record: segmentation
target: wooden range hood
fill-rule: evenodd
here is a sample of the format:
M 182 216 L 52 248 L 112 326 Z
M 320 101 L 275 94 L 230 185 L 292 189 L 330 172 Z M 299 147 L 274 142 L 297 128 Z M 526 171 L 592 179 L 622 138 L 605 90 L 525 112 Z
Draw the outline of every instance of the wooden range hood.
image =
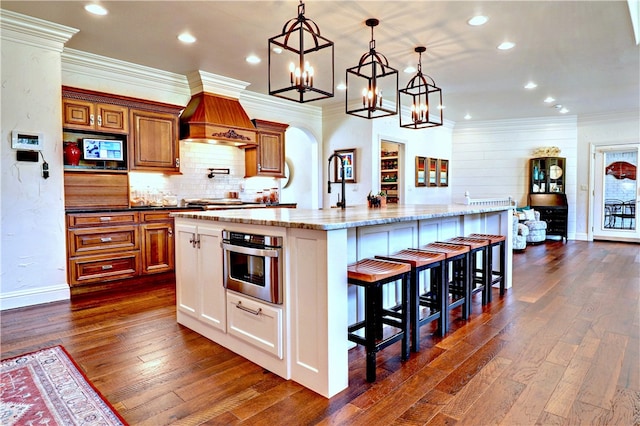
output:
M 233 145 L 243 148 L 257 146 L 256 129 L 241 105 L 238 99 L 227 97 L 205 92 L 201 92 L 192 96 L 180 117 L 180 139 L 184 140 L 217 144 Z

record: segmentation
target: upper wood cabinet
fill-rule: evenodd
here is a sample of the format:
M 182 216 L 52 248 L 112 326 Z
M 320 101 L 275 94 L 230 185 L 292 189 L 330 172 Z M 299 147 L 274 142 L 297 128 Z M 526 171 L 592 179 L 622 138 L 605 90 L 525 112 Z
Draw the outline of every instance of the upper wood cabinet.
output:
M 63 98 L 63 128 L 81 130 L 98 131 L 112 133 L 125 134 L 129 132 L 129 109 L 124 106 L 100 103 L 76 99 L 71 99 Z
M 144 170 L 168 172 L 179 172 L 179 151 L 178 114 L 164 113 L 133 109 L 130 111 L 131 127 L 129 148 L 130 170 Z
M 143 170 L 170 173 L 179 172 L 179 115 L 183 107 L 175 105 L 63 86 L 62 88 L 63 126 L 67 131 L 80 130 L 86 135 L 94 135 L 89 132 L 97 132 L 109 134 L 127 134 L 127 159 L 130 170 Z
M 256 147 L 245 148 L 245 177 L 260 176 L 278 177 L 279 178 L 284 177 L 285 153 L 285 132 L 289 125 L 262 120 L 254 119 L 253 122 L 258 132 L 258 143 Z

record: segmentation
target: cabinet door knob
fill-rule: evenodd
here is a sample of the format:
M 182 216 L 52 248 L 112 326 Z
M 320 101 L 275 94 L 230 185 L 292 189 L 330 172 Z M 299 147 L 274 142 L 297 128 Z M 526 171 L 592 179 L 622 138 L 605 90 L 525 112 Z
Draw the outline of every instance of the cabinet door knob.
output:
M 100 221 L 103 222 L 110 221 L 113 219 L 110 217 L 100 217 Z
M 101 242 L 111 242 L 112 240 L 112 238 L 110 237 L 102 237 L 101 240 Z
M 104 270 L 109 270 L 113 268 L 113 265 L 103 265 L 101 269 Z

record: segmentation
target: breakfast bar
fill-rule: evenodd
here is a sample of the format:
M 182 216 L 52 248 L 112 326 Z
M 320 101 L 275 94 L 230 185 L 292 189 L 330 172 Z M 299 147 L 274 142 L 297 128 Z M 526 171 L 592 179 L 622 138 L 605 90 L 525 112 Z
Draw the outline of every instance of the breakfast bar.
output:
M 500 234 L 506 236 L 506 261 L 503 267 L 506 288 L 512 287 L 511 266 L 512 217 L 511 206 L 449 204 L 445 205 L 390 205 L 385 208 L 349 207 L 345 209 L 265 209 L 234 211 L 177 212 L 172 214 L 175 218 L 176 246 L 177 321 L 182 324 L 271 371 L 287 379 L 291 379 L 328 398 L 348 387 L 348 352 L 347 327 L 361 311 L 356 290 L 347 285 L 347 265 L 364 258 L 388 254 L 406 248 L 415 247 L 457 236 L 478 233 Z M 224 288 L 225 260 L 223 233 L 249 235 L 269 235 L 281 242 L 281 303 L 272 303 Z

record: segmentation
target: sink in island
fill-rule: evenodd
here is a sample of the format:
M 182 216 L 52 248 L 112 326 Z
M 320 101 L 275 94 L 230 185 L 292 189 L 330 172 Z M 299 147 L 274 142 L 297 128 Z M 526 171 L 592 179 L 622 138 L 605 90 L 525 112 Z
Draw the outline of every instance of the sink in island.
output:
M 177 318 L 178 322 L 284 378 L 293 380 L 329 399 L 348 387 L 348 353 L 347 326 L 361 317 L 360 295 L 347 282 L 346 270 L 348 264 L 363 258 L 392 253 L 399 250 L 470 233 L 489 233 L 506 235 L 507 260 L 504 266 L 507 289 L 511 286 L 512 206 L 449 205 L 395 205 L 373 209 L 358 206 L 345 209 L 308 210 L 279 208 L 235 211 L 176 212 L 171 215 L 175 217 L 176 244 Z M 282 237 L 283 276 L 282 280 L 283 304 L 271 304 L 224 288 L 222 230 L 234 232 Z

